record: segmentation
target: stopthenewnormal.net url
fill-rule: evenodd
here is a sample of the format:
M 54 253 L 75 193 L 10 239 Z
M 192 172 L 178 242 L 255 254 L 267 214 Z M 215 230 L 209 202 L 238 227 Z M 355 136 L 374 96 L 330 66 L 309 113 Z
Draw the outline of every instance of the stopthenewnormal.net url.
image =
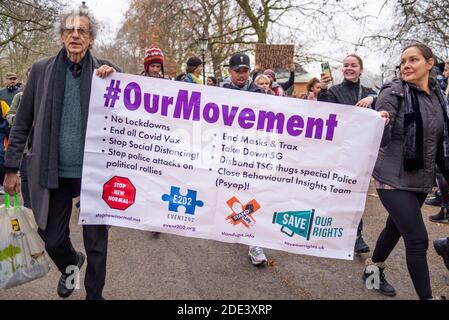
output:
M 139 222 L 142 221 L 138 218 L 129 217 L 125 216 L 114 215 L 108 214 L 104 214 L 104 213 L 102 214 L 96 214 L 96 218 L 113 218 L 123 220 L 127 220 L 135 222 Z

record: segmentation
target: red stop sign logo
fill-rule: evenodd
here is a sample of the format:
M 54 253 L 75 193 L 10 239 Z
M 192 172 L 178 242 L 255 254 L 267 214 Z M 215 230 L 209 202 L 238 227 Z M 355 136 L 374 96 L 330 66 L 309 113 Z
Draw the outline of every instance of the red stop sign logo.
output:
M 136 190 L 134 186 L 128 178 L 121 177 L 115 176 L 105 183 L 103 187 L 103 193 L 102 198 L 108 205 L 111 209 L 125 210 L 129 207 L 135 202 L 135 198 Z

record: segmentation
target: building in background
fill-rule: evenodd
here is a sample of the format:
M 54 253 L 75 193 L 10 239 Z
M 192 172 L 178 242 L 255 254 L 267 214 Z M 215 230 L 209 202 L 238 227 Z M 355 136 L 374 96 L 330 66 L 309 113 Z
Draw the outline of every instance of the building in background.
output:
M 295 76 L 295 82 L 293 86 L 287 90 L 288 96 L 299 97 L 307 93 L 307 89 L 306 89 L 308 81 L 314 77 L 314 76 L 306 70 L 300 65 L 297 65 Z M 283 83 L 288 81 L 290 75 L 290 71 L 286 69 L 275 69 L 274 71 L 276 74 L 278 84 L 279 83 Z

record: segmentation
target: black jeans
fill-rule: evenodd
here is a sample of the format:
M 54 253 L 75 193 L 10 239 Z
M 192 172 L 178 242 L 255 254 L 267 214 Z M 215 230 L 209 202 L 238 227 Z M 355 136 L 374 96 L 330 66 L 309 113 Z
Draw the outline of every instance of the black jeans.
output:
M 45 230 L 39 229 L 38 231 L 45 243 L 45 247 L 51 258 L 58 268 L 61 273 L 65 273 L 68 266 L 76 266 L 78 262 L 76 252 L 72 245 L 70 238 L 70 230 L 69 226 L 72 208 L 72 199 L 80 195 L 81 179 L 77 179 L 59 178 L 59 189 L 51 190 L 48 222 Z M 100 299 L 105 282 L 106 272 L 108 229 L 103 225 L 85 225 L 83 228 L 83 234 L 84 244 L 87 255 L 87 266 L 85 278 L 86 299 Z
M 420 299 L 427 299 L 432 298 L 428 265 L 427 261 L 428 237 L 427 231 L 421 213 L 421 207 L 426 198 L 427 194 L 398 190 L 388 190 L 378 189 L 377 191 L 383 205 L 389 213 L 384 230 L 381 233 L 377 241 L 373 254 L 372 262 L 385 262 L 402 235 L 406 250 L 406 259 L 407 267 L 415 289 Z

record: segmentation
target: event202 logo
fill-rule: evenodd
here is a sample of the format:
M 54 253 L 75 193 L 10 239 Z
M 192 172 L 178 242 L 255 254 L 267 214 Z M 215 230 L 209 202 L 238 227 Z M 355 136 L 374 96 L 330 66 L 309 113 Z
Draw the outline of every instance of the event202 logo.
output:
M 315 216 L 315 209 L 306 211 L 298 211 L 276 212 L 274 213 L 272 223 L 280 225 L 281 227 L 280 231 L 290 237 L 293 237 L 295 234 L 309 240 L 311 236 L 319 238 L 339 238 L 343 236 L 343 228 L 333 227 L 333 217 L 327 217 Z
M 167 217 L 172 220 L 185 221 L 190 222 L 194 222 L 193 216 L 195 213 L 196 207 L 203 207 L 204 203 L 203 201 L 197 199 L 197 191 L 188 189 L 185 195 L 180 193 L 180 187 L 175 186 L 171 186 L 170 194 L 162 194 L 162 200 L 169 203 L 168 208 L 169 211 L 175 213 L 169 213 Z M 185 209 L 184 214 L 179 214 L 178 207 L 184 207 Z

